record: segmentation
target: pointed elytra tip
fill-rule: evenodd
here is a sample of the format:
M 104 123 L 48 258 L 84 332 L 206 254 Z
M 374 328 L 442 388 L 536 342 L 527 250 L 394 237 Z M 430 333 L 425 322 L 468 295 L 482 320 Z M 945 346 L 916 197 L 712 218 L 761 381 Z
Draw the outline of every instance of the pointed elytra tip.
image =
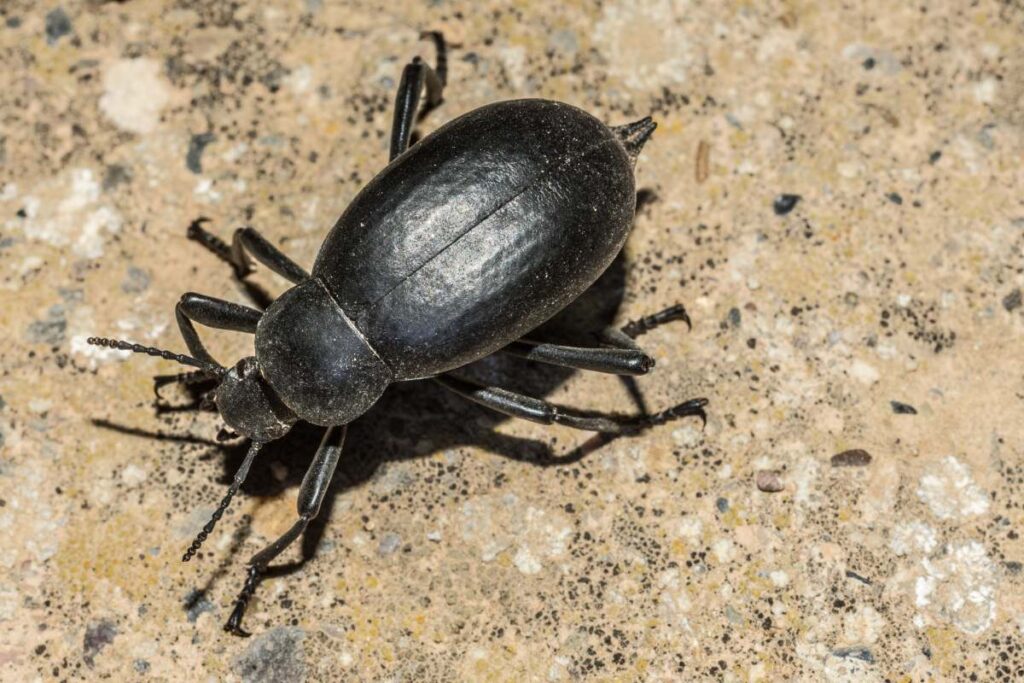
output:
M 631 160 L 635 163 L 637 157 L 657 126 L 649 115 L 642 119 L 632 123 L 611 127 L 613 132 L 623 145 Z

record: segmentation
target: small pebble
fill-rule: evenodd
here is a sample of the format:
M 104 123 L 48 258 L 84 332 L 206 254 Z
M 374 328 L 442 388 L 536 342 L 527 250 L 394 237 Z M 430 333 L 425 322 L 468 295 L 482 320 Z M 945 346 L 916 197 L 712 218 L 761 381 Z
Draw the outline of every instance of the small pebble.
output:
M 401 545 L 402 541 L 400 536 L 392 532 L 387 532 L 381 539 L 378 546 L 378 553 L 383 556 L 390 555 L 397 551 Z
M 785 486 L 779 470 L 759 470 L 755 476 L 755 481 L 758 489 L 763 492 L 778 492 L 783 490 Z
M 728 320 L 729 324 L 733 327 L 739 327 L 741 323 L 741 313 L 738 308 L 732 307 L 728 314 Z
M 773 206 L 774 213 L 779 216 L 786 215 L 794 209 L 802 197 L 795 194 L 780 194 L 774 199 Z
M 860 646 L 852 646 L 837 649 L 832 652 L 834 656 L 842 658 L 854 658 L 869 663 L 874 663 L 875 660 L 872 653 L 868 648 Z
M 894 413 L 899 414 L 907 414 L 912 415 L 917 414 L 917 410 L 912 406 L 908 404 L 897 401 L 890 401 L 890 404 Z
M 150 282 L 150 278 L 147 272 L 134 266 L 129 266 L 125 277 L 121 284 L 121 288 L 125 293 L 134 294 L 140 293 L 146 290 L 149 286 Z
M 95 658 L 101 650 L 113 642 L 118 633 L 117 626 L 112 622 L 105 619 L 87 626 L 83 640 L 83 658 L 87 665 L 91 667 L 94 665 Z
M 872 456 L 866 451 L 862 449 L 852 449 L 833 455 L 831 459 L 831 465 L 834 467 L 863 467 L 869 465 L 872 460 Z
M 52 46 L 63 36 L 71 33 L 72 29 L 71 21 L 63 9 L 58 7 L 47 14 L 45 18 L 45 30 L 47 43 Z

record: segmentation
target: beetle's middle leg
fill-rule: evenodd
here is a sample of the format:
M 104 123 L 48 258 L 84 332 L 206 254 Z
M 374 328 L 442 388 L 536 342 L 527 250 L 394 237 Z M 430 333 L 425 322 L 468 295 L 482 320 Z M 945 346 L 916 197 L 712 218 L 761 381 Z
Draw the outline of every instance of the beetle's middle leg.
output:
M 220 238 L 202 226 L 210 220 L 204 217 L 199 217 L 190 224 L 187 231 L 187 237 L 201 244 L 231 266 L 237 278 L 243 279 L 254 271 L 250 256 L 277 274 L 296 284 L 308 279 L 309 275 L 305 270 L 271 243 L 253 228 L 249 227 L 236 229 L 230 246 Z
M 328 428 L 313 460 L 302 481 L 297 500 L 299 519 L 293 526 L 276 540 L 250 559 L 247 577 L 243 588 L 235 602 L 234 608 L 224 627 L 225 631 L 244 637 L 251 635 L 241 628 L 241 621 L 248 603 L 255 591 L 268 565 L 272 561 L 302 534 L 312 519 L 317 516 L 339 460 L 346 432 L 346 425 Z
M 447 76 L 447 50 L 444 38 L 440 31 L 422 33 L 421 38 L 429 37 L 434 41 L 436 50 L 436 71 L 417 56 L 404 68 L 396 96 L 391 136 L 389 161 L 394 159 L 408 149 L 414 126 L 419 114 L 419 104 L 422 90 L 426 87 L 427 101 L 423 114 L 436 107 L 441 103 L 443 90 Z
M 691 399 L 666 410 L 649 415 L 626 416 L 579 410 L 552 404 L 540 399 L 499 387 L 483 386 L 445 373 L 433 378 L 436 382 L 462 396 L 483 406 L 504 414 L 543 424 L 560 424 L 578 429 L 609 434 L 627 434 L 637 432 L 649 427 L 687 416 L 696 416 L 707 422 L 704 408 L 709 402 L 704 398 Z
M 506 346 L 501 351 L 508 354 L 539 362 L 560 366 L 626 376 L 645 375 L 656 362 L 635 343 L 634 338 L 665 323 L 680 320 L 691 323 L 683 305 L 677 305 L 628 323 L 619 328 L 609 328 L 597 334 L 597 346 L 589 347 L 569 346 L 521 339 Z

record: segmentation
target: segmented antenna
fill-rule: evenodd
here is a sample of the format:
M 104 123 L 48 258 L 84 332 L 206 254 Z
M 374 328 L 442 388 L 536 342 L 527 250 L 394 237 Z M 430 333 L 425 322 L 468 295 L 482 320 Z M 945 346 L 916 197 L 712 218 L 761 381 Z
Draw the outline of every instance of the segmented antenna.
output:
M 182 562 L 188 562 L 197 552 L 228 508 L 233 497 L 244 482 L 255 456 L 263 444 L 254 440 L 241 465 L 235 474 L 234 479 L 226 494 L 209 520 L 196 537 L 182 557 Z
M 223 367 L 196 359 L 192 357 L 152 347 L 148 347 L 122 340 L 94 337 L 89 337 L 86 341 L 91 345 L 135 352 L 174 361 L 184 365 L 196 367 L 213 377 L 218 377 L 225 371 Z

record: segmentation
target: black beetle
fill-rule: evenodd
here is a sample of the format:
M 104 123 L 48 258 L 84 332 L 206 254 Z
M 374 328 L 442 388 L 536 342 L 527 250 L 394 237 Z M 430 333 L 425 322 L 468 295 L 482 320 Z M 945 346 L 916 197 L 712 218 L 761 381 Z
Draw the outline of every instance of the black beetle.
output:
M 498 102 L 469 112 L 409 146 L 423 89 L 427 94 L 425 111 L 439 105 L 446 76 L 445 43 L 436 31 L 437 70 L 417 58 L 405 67 L 396 97 L 389 165 L 358 194 L 324 241 L 310 274 L 249 227 L 236 231 L 230 247 L 194 222 L 188 234 L 228 261 L 240 279 L 253 272 L 249 256 L 295 284 L 264 311 L 195 293 L 186 293 L 176 306 L 176 319 L 191 357 L 112 339 L 90 338 L 89 343 L 156 355 L 200 369 L 174 377 L 181 380 L 216 379 L 213 400 L 227 426 L 253 442 L 225 497 L 183 557 L 189 561 L 224 513 L 262 445 L 285 435 L 299 419 L 328 429 L 300 487 L 296 524 L 250 560 L 247 578 L 224 629 L 240 636 L 243 612 L 268 564 L 302 533 L 319 510 L 340 455 L 346 425 L 369 409 L 392 382 L 429 378 L 475 402 L 511 416 L 605 433 L 625 433 L 687 415 L 703 417 L 706 399 L 693 399 L 656 414 L 629 417 L 572 410 L 499 387 L 485 387 L 448 373 L 498 351 L 550 364 L 622 375 L 644 375 L 655 363 L 632 340 L 662 322 L 689 319 L 681 305 L 601 333 L 597 345 L 582 347 L 540 343 L 523 337 L 581 295 L 610 264 L 625 242 L 635 212 L 634 162 L 656 125 L 650 118 L 611 128 L 573 105 L 537 99 Z M 192 323 L 255 334 L 255 354 L 225 369 L 205 349 Z

